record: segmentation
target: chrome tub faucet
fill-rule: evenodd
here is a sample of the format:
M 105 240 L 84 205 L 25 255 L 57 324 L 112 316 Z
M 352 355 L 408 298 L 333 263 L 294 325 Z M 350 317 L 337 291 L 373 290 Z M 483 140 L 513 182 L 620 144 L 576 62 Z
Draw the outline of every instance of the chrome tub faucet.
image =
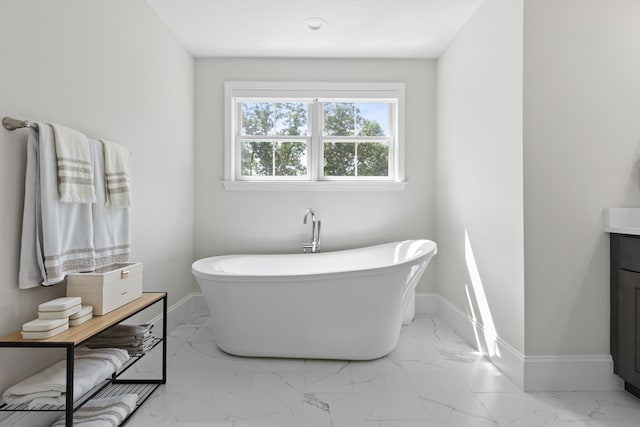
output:
M 321 221 L 317 219 L 314 213 L 311 209 L 306 209 L 303 220 L 303 224 L 307 224 L 307 220 L 310 213 L 311 217 L 312 223 L 312 232 L 311 243 L 303 243 L 303 252 L 306 253 L 309 248 L 311 253 L 316 253 L 320 252 L 320 237 Z

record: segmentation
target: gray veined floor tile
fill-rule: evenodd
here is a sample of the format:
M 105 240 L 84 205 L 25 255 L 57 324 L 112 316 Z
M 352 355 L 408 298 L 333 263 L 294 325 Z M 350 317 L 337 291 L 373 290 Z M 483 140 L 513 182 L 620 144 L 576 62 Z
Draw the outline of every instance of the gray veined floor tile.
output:
M 432 427 L 434 424 L 430 421 L 371 421 L 366 423 L 366 427 Z
M 302 425 L 309 427 L 324 427 L 328 426 L 337 427 L 365 427 L 366 423 L 362 401 L 362 396 L 357 393 L 334 393 L 314 392 L 304 394 L 303 419 Z
M 503 374 L 436 316 L 418 315 L 412 325 L 404 326 L 396 349 L 386 357 L 370 361 L 339 361 L 236 357 L 225 353 L 216 346 L 210 316 L 194 316 L 169 335 L 168 383 L 157 390 L 129 422 L 130 427 L 428 427 L 640 427 L 640 401 L 623 391 L 590 393 L 523 393 Z M 159 365 L 157 354 L 141 365 L 133 373 L 148 373 Z
M 637 425 L 640 426 L 640 407 L 636 398 L 623 391 L 611 391 L 609 392 L 569 392 L 535 393 L 531 394 L 540 401 L 545 403 L 556 410 L 559 419 L 568 420 L 580 420 L 590 422 L 622 422 L 626 420 L 636 420 Z
M 309 360 L 305 362 L 305 381 L 304 388 L 305 392 L 316 393 L 357 393 L 359 388 L 354 379 L 352 372 L 352 362 L 346 361 L 331 361 Z

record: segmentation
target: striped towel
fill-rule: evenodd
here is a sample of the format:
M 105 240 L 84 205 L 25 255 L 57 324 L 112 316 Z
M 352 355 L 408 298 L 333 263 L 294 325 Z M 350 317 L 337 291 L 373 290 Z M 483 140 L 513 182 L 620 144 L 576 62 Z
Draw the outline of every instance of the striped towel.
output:
M 74 413 L 73 418 L 73 425 L 80 427 L 117 427 L 134 411 L 139 396 L 135 394 L 123 394 L 125 395 L 90 400 Z M 64 416 L 51 426 L 53 427 L 64 427 L 66 420 Z
M 106 196 L 107 184 L 105 178 L 104 144 L 98 140 L 90 139 L 94 161 L 94 178 L 96 185 L 96 195 L 99 202 L 92 204 L 93 226 L 93 242 L 96 252 L 96 267 L 100 267 L 114 263 L 127 262 L 130 256 L 131 244 L 131 223 L 130 214 L 131 208 L 114 208 L 106 206 L 107 194 Z
M 59 193 L 57 160 L 54 127 L 39 122 L 37 129 L 29 129 L 27 149 L 27 167 L 25 179 L 25 194 L 22 229 L 19 281 L 19 288 L 24 289 L 43 285 L 48 286 L 61 282 L 69 272 L 91 271 L 100 266 L 129 260 L 131 243 L 130 222 L 130 208 L 111 209 L 100 203 L 67 203 L 62 201 Z M 95 197 L 99 200 L 106 200 L 105 188 L 103 144 L 96 139 L 89 139 L 88 144 L 91 156 Z
M 114 208 L 131 207 L 130 172 L 130 166 L 131 154 L 126 148 L 118 144 L 101 139 L 104 149 L 105 187 L 105 206 Z
M 39 125 L 39 166 L 40 170 L 39 179 L 39 201 L 40 209 L 36 211 L 36 222 L 38 241 L 35 242 L 36 252 L 39 252 L 45 269 L 42 284 L 48 286 L 62 281 L 68 272 L 90 271 L 95 268 L 96 259 L 93 225 L 93 203 L 67 203 L 62 201 L 59 194 L 57 179 L 58 172 L 54 130 L 52 126 Z
M 56 150 L 58 187 L 61 201 L 73 203 L 92 203 L 96 201 L 95 189 L 93 179 L 93 173 L 89 143 L 87 137 L 83 134 L 75 130 L 56 124 L 51 124 L 54 130 L 55 146 Z

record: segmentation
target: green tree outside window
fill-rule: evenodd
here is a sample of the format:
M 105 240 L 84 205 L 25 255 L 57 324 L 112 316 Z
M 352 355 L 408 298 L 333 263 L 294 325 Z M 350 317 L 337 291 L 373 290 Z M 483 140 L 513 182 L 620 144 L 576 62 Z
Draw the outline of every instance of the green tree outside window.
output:
M 288 103 L 268 102 L 242 102 L 241 171 L 242 176 L 301 176 L 307 174 L 306 160 L 308 155 L 306 139 L 309 132 L 309 104 L 292 102 Z M 362 112 L 359 103 L 331 102 L 323 104 L 323 135 L 331 140 L 323 143 L 323 171 L 325 176 L 369 176 L 373 177 L 388 176 L 389 166 L 389 143 L 373 141 L 359 141 L 356 137 L 382 137 L 386 135 L 382 125 Z M 306 138 L 300 140 L 278 140 L 278 136 L 297 136 Z M 270 137 L 263 140 L 243 137 Z M 349 140 L 339 141 L 340 137 L 347 137 Z

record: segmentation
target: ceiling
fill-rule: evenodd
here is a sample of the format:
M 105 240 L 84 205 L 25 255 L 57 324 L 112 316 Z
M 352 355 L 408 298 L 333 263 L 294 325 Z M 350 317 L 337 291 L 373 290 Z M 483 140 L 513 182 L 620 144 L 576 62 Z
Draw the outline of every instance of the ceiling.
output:
M 146 0 L 187 50 L 196 57 L 234 57 L 361 58 L 437 58 L 484 0 L 220 0 Z M 304 22 L 311 17 L 321 18 L 325 23 L 322 28 L 313 31 Z

